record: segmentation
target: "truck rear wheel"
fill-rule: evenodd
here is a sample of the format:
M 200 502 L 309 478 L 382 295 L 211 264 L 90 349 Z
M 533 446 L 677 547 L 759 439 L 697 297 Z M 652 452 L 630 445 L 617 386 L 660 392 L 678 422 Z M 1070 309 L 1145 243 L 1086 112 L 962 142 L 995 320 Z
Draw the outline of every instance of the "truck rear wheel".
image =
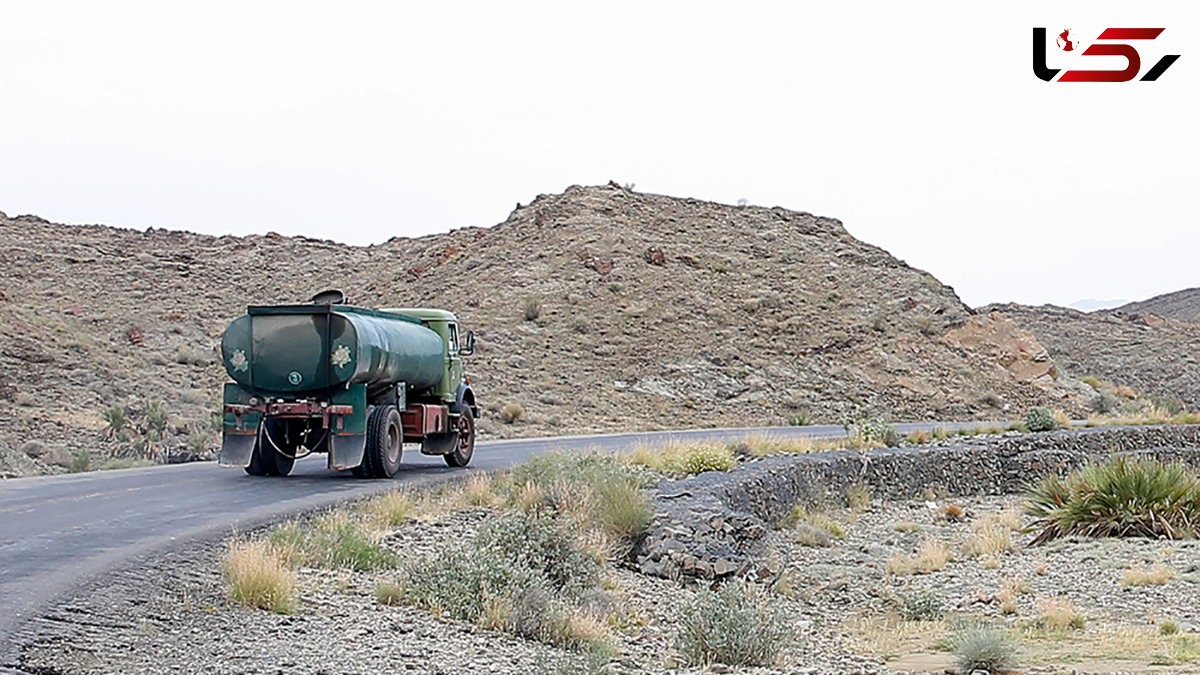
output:
M 366 442 L 362 466 L 354 473 L 360 477 L 393 478 L 398 471 L 401 463 L 403 434 L 400 413 L 394 405 L 382 405 L 375 408 L 368 419 Z
M 462 414 L 458 416 L 456 434 L 455 450 L 443 456 L 445 461 L 450 467 L 465 467 L 472 459 L 475 442 L 475 433 L 473 416 L 470 407 L 465 405 Z
M 260 425 L 250 463 L 245 469 L 248 474 L 256 476 L 288 476 L 294 467 L 295 453 L 299 444 L 298 439 L 293 439 L 288 420 L 264 419 Z M 284 455 L 289 451 L 292 455 Z

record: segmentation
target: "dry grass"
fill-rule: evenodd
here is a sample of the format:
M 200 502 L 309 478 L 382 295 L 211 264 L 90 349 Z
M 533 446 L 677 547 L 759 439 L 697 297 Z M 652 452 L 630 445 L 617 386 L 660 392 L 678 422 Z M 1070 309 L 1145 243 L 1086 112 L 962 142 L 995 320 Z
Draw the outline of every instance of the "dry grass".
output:
M 937 511 L 938 518 L 949 522 L 958 522 L 965 516 L 965 510 L 960 504 L 949 502 L 940 506 Z
M 462 496 L 465 503 L 475 507 L 489 507 L 496 506 L 503 500 L 497 492 L 494 478 L 487 474 L 474 474 L 467 479 L 463 485 Z
M 1149 567 L 1128 568 L 1122 573 L 1121 584 L 1126 586 L 1164 585 L 1174 577 L 1174 570 L 1162 565 L 1154 565 Z
M 295 610 L 296 580 L 284 554 L 269 542 L 260 540 L 255 541 L 231 541 L 223 565 L 224 576 L 229 586 L 229 597 L 231 601 L 245 606 L 264 609 L 279 613 L 289 613 Z
M 685 474 L 693 475 L 709 471 L 729 471 L 737 463 L 732 450 L 728 445 L 717 443 L 689 443 L 671 442 L 660 446 L 640 445 L 629 453 L 622 455 L 622 459 L 630 464 L 643 466 L 662 473 Z
M 396 605 L 402 603 L 404 596 L 404 587 L 400 584 L 389 581 L 379 581 L 374 588 L 374 595 L 376 599 L 380 604 L 389 605 Z
M 898 576 L 914 574 L 925 574 L 940 570 L 952 559 L 952 554 L 949 546 L 943 541 L 931 538 L 925 538 L 921 542 L 916 552 L 911 555 L 897 554 L 888 559 L 885 564 L 885 571 L 890 574 Z
M 510 424 L 521 418 L 524 413 L 524 409 L 519 403 L 511 402 L 503 405 L 500 409 L 500 416 L 503 422 Z
M 924 444 L 929 442 L 930 438 L 929 434 L 921 430 L 915 430 L 906 436 L 906 441 L 911 444 Z
M 995 596 L 996 599 L 999 603 L 999 608 L 1002 614 L 1007 615 L 1012 615 L 1018 612 L 1017 597 L 1030 593 L 1033 589 L 1029 583 L 1022 580 L 1014 579 L 1010 578 L 1005 581 L 1001 589 Z
M 848 647 L 854 652 L 873 655 L 886 660 L 910 653 L 934 651 L 950 631 L 947 622 L 940 620 L 906 620 L 894 615 L 851 618 L 839 627 L 848 637 Z
M 854 512 L 863 512 L 869 510 L 871 505 L 871 493 L 869 488 L 864 485 L 853 485 L 848 488 L 846 492 L 846 502 L 849 509 Z
M 797 506 L 780 526 L 791 528 L 796 543 L 806 546 L 829 546 L 834 538 L 843 539 L 846 535 L 843 526 L 821 511 L 810 511 L 802 506 Z
M 1086 628 L 1086 619 L 1075 607 L 1070 601 L 1064 598 L 1042 598 L 1037 602 L 1038 614 L 1033 625 L 1043 630 L 1061 632 L 1069 629 L 1080 630 Z
M 1066 412 L 1060 409 L 1053 409 L 1051 412 L 1053 418 L 1059 427 L 1068 429 L 1071 428 L 1071 418 Z
M 969 557 L 990 556 L 995 557 L 1013 548 L 1012 532 L 1019 530 L 1021 526 L 1020 517 L 1014 510 L 1006 510 L 998 513 L 989 514 L 980 518 L 973 522 L 971 527 L 972 533 L 963 546 L 963 553 Z
M 393 490 L 369 501 L 364 509 L 367 514 L 376 519 L 379 525 L 386 527 L 399 525 L 412 517 L 418 500 L 408 491 Z
M 1173 634 L 1164 635 L 1154 626 L 1102 625 L 1098 624 L 1083 631 L 1045 631 L 1034 625 L 1026 625 L 1021 632 L 1023 639 L 1023 660 L 1029 665 L 1052 665 L 1061 668 L 1062 664 L 1093 660 L 1107 662 L 1111 670 L 1117 661 L 1126 665 L 1120 671 L 1147 671 L 1146 665 L 1176 665 L 1200 662 L 1200 642 L 1193 636 Z

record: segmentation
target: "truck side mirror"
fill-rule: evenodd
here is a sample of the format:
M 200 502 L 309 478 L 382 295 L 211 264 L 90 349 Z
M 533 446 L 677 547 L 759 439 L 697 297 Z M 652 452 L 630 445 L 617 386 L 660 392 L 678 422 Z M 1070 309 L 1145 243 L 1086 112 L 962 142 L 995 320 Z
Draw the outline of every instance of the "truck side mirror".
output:
M 473 354 L 474 348 L 474 338 L 473 331 L 469 331 L 466 336 L 465 343 L 460 347 L 459 352 L 460 355 L 469 355 Z

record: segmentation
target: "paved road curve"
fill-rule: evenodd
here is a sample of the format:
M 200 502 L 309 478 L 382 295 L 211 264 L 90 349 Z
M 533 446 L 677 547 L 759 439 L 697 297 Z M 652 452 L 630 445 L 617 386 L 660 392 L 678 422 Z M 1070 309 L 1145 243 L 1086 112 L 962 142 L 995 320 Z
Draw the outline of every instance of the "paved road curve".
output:
M 464 475 L 464 469 L 449 469 L 438 457 L 425 457 L 407 447 L 401 472 L 394 480 L 357 480 L 345 472 L 327 471 L 323 455 L 300 461 L 289 478 L 254 478 L 239 470 L 219 468 L 210 462 L 0 481 L 0 669 L 14 661 L 15 633 L 21 623 L 92 577 L 129 559 L 188 540 L 224 535 L 235 528 L 246 529 L 299 512 L 387 490 L 399 484 L 428 483 Z M 643 443 L 660 444 L 674 440 L 737 440 L 749 434 L 767 434 L 777 438 L 842 436 L 843 428 L 833 426 L 677 431 L 480 442 L 468 471 L 506 468 L 532 455 L 555 450 L 626 450 Z M 972 424 L 897 424 L 900 433 L 939 426 L 955 429 Z

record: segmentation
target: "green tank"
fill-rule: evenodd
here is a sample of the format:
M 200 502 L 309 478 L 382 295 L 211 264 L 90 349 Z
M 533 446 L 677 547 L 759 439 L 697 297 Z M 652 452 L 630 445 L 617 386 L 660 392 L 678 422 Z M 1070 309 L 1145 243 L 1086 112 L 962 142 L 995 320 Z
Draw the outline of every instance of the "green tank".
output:
M 222 340 L 222 356 L 227 373 L 243 389 L 266 396 L 315 393 L 362 383 L 366 385 L 369 397 L 400 381 L 413 390 L 427 389 L 437 384 L 444 373 L 444 350 L 442 337 L 415 318 L 383 311 L 343 305 L 285 305 L 281 306 L 253 306 L 227 328 Z
M 249 306 L 245 315 L 231 321 L 222 338 L 222 362 L 231 380 L 224 387 L 223 438 L 219 464 L 242 468 L 253 476 L 288 476 L 296 460 L 310 453 L 327 453 L 329 469 L 350 470 L 362 477 L 388 478 L 396 475 L 404 443 L 420 443 L 422 454 L 442 456 L 450 466 L 466 466 L 474 452 L 474 420 L 480 412 L 462 358 L 473 353 L 474 335 L 460 336 L 457 318 L 449 311 L 430 308 L 374 309 L 347 305 L 341 291 L 326 291 L 314 297 L 310 305 Z

